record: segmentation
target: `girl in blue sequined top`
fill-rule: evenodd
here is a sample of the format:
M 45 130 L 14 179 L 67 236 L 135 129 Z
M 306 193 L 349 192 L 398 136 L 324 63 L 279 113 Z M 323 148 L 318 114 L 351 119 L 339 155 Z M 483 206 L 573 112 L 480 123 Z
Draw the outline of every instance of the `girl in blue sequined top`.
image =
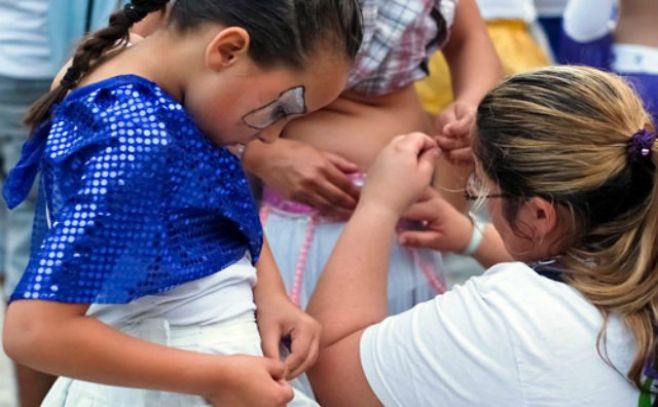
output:
M 240 162 L 226 147 L 242 145 L 256 139 L 273 142 L 290 119 L 324 107 L 344 88 L 349 65 L 361 43 L 360 13 L 354 0 L 273 0 L 253 2 L 217 0 L 177 0 L 169 11 L 168 23 L 135 46 L 126 47 L 130 27 L 149 13 L 167 6 L 167 0 L 134 0 L 111 18 L 109 26 L 83 40 L 60 84 L 33 107 L 27 118 L 34 130 L 3 192 L 11 208 L 22 201 L 40 172 L 40 204 L 36 215 L 31 260 L 8 308 L 3 344 L 7 353 L 18 362 L 60 377 L 44 402 L 44 406 L 83 405 L 285 405 L 294 395 L 287 381 L 301 374 L 317 357 L 319 326 L 288 300 L 266 243 Z M 291 354 L 280 363 L 279 344 L 287 336 Z M 299 405 L 314 403 L 298 394 L 293 402 Z

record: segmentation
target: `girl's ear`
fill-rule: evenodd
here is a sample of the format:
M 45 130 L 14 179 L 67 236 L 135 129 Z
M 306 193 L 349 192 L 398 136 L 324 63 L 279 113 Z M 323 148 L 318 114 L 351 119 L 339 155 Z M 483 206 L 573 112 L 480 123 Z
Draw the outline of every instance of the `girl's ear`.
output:
M 218 71 L 233 65 L 241 58 L 248 55 L 250 41 L 250 37 L 247 31 L 239 27 L 231 27 L 220 30 L 209 44 L 206 50 L 206 64 L 208 68 L 214 71 Z

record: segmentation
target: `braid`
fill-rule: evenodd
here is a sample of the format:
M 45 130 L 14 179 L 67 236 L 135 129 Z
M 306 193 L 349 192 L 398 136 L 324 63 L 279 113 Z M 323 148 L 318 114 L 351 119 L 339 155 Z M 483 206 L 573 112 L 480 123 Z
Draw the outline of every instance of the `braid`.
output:
M 116 12 L 109 18 L 109 26 L 92 34 L 82 41 L 76 50 L 71 64 L 64 77 L 56 88 L 41 98 L 31 106 L 25 120 L 26 124 L 33 127 L 46 120 L 53 105 L 61 101 L 71 89 L 75 88 L 79 82 L 92 67 L 111 49 L 118 46 L 124 46 L 128 43 L 130 28 L 136 23 L 142 20 L 147 14 L 165 8 L 169 0 L 133 0 L 121 10 Z

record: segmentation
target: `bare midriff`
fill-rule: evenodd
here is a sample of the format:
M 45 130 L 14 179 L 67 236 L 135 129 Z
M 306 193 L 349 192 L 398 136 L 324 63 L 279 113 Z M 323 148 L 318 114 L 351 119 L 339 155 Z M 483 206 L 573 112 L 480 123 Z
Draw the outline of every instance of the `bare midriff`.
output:
M 658 1 L 654 0 L 623 0 L 621 4 L 618 24 L 615 35 L 615 39 L 616 43 L 643 45 L 653 47 L 658 47 L 658 35 L 653 35 L 657 32 L 658 16 Z
M 354 94 L 346 93 L 333 103 L 322 110 L 293 121 L 287 126 L 283 134 L 283 138 L 304 142 L 320 150 L 332 152 L 357 164 L 362 171 L 366 171 L 377 153 L 395 136 L 416 131 L 432 133 L 432 124 L 428 115 L 423 111 L 413 86 L 409 86 L 401 90 L 384 96 L 372 97 L 364 97 Z

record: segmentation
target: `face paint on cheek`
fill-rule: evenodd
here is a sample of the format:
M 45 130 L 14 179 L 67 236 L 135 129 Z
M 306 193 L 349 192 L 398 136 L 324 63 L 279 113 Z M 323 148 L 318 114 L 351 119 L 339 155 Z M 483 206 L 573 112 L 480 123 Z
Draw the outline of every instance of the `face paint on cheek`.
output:
M 250 127 L 258 130 L 262 130 L 283 119 L 293 116 L 302 115 L 308 112 L 305 99 L 305 86 L 297 86 L 281 93 L 277 99 L 263 107 L 256 109 L 242 117 L 243 123 Z

